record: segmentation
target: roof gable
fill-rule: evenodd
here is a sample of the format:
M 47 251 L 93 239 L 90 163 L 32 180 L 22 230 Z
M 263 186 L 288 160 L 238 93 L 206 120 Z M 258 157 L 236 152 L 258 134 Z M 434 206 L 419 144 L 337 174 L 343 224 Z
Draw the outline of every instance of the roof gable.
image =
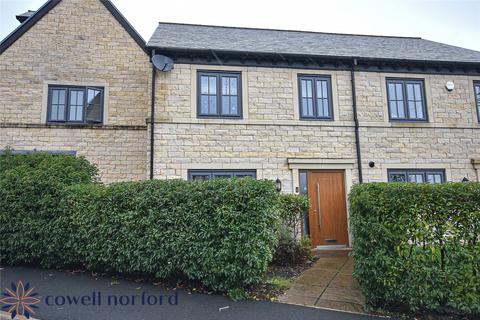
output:
M 0 55 L 7 49 L 52 9 L 62 0 L 49 0 L 19 26 L 0 42 Z M 111 1 L 107 0 L 99 0 L 140 47 L 145 52 L 148 54 L 145 44 L 145 40 L 140 35 L 114 5 Z

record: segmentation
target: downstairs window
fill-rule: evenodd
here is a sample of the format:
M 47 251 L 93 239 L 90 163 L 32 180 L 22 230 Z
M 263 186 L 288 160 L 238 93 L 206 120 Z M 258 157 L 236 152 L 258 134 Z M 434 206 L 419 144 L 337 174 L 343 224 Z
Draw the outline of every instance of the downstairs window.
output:
M 388 182 L 401 182 L 432 183 L 445 183 L 445 170 L 441 169 L 388 169 Z
M 206 180 L 222 178 L 240 178 L 249 177 L 256 178 L 256 170 L 188 170 L 188 180 Z

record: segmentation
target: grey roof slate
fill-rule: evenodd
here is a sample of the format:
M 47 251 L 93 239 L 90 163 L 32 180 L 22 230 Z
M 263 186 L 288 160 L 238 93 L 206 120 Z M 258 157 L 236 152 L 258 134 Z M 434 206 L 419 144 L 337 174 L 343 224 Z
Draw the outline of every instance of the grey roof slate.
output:
M 149 47 L 169 49 L 207 50 L 265 53 L 295 54 L 318 56 L 349 57 L 391 59 L 480 63 L 480 52 L 414 37 L 399 37 L 343 34 L 297 31 L 245 28 L 169 23 L 160 22 L 147 45 Z

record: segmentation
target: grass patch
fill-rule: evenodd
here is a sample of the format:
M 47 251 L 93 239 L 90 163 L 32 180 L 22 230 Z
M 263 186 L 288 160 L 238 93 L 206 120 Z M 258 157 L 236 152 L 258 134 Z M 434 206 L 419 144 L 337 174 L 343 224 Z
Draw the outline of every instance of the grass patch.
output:
M 271 264 L 269 267 L 262 283 L 249 286 L 246 291 L 249 299 L 272 301 L 277 301 L 278 297 L 284 293 L 290 288 L 301 273 L 312 266 L 317 259 L 315 256 L 304 263 L 292 266 L 279 266 Z
M 294 279 L 292 278 L 285 278 L 277 276 L 271 276 L 273 277 L 268 277 L 265 282 L 269 285 L 280 290 L 284 290 L 288 289 L 293 285 L 294 281 Z

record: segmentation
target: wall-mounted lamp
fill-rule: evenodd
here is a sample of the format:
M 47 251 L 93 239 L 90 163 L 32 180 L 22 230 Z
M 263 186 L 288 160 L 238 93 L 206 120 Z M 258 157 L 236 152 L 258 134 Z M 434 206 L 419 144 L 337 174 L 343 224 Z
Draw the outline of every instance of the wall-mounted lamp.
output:
M 469 182 L 469 179 L 466 177 L 465 176 L 462 180 L 462 182 Z
M 453 82 L 452 81 L 448 81 L 445 86 L 447 90 L 448 91 L 450 92 L 454 90 L 455 86 Z
M 368 164 L 370 168 L 373 168 L 375 166 L 375 162 L 374 161 L 370 161 Z
M 278 177 L 275 182 L 275 187 L 277 192 L 280 192 L 282 189 L 282 183 L 280 179 Z

